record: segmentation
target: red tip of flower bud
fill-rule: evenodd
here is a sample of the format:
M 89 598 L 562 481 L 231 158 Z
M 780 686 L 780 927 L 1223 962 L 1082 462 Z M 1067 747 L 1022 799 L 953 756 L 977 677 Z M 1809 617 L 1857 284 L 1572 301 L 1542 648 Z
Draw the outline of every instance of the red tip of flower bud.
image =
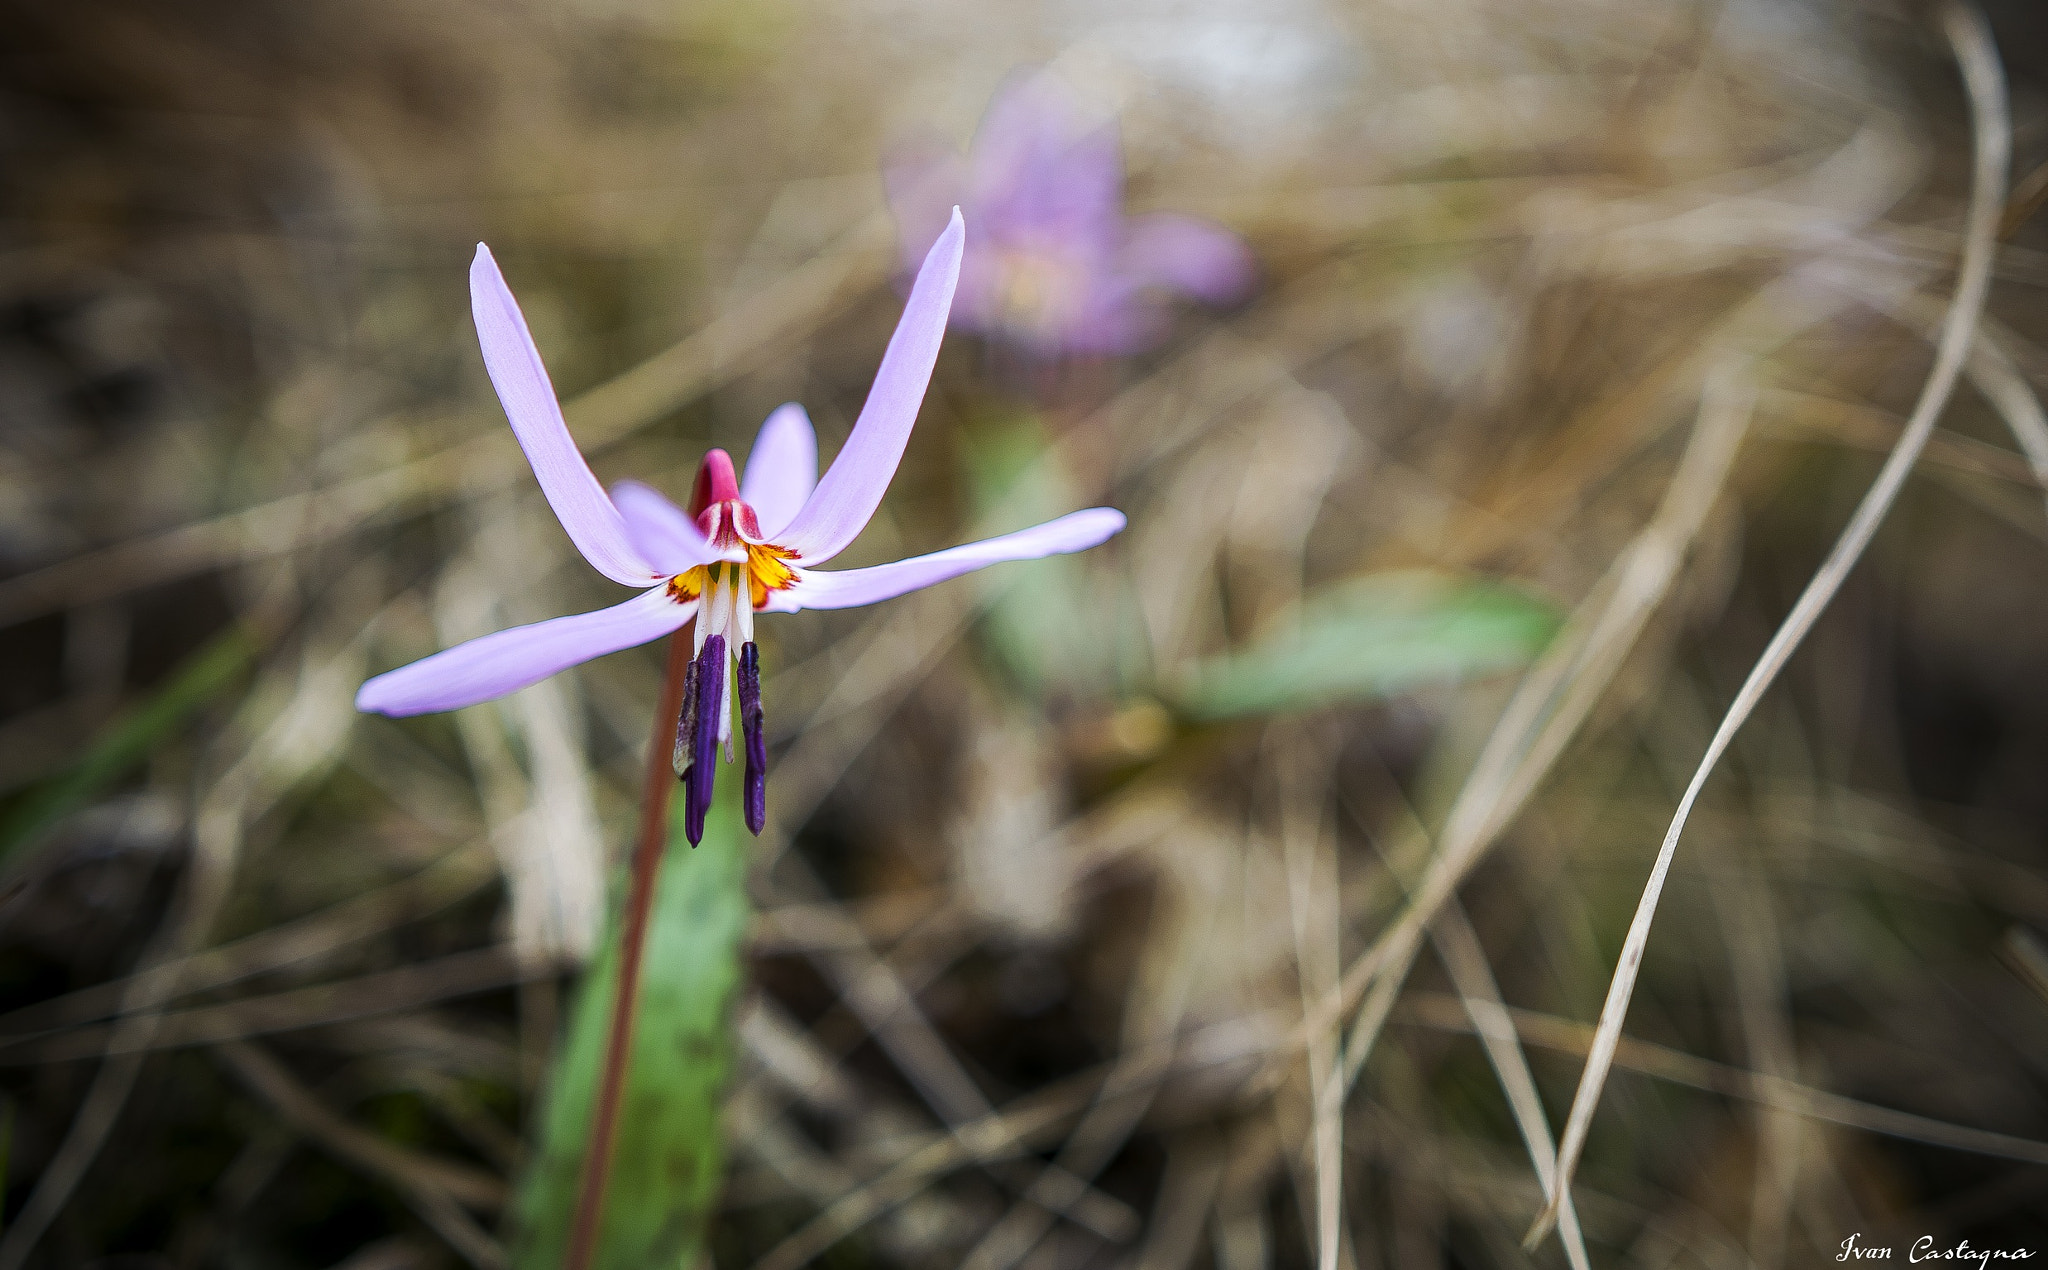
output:
M 688 509 L 689 514 L 694 518 L 713 505 L 739 499 L 739 486 L 733 462 L 726 450 L 714 448 L 706 454 L 697 475 Z

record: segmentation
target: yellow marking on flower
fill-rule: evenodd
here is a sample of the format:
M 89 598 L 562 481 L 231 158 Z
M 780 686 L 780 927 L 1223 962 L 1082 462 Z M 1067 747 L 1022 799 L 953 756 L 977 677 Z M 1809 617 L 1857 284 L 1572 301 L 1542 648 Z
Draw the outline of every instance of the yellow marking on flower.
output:
M 996 301 L 1001 322 L 1014 329 L 1044 335 L 1056 334 L 1060 326 L 1071 318 L 1083 281 L 1076 266 L 1052 252 L 1023 249 L 1011 249 L 1000 252 Z
M 733 580 L 732 571 L 744 569 L 752 606 L 757 610 L 765 606 L 772 591 L 788 589 L 797 579 L 795 569 L 787 562 L 797 557 L 797 553 L 789 549 L 767 544 L 746 544 L 748 559 L 744 565 L 722 562 L 694 568 L 669 580 L 667 590 L 672 601 L 683 602 L 697 599 L 722 581 Z
M 793 585 L 797 576 L 794 568 L 787 562 L 798 555 L 794 551 L 768 544 L 747 544 L 751 603 L 757 610 L 766 606 L 770 592 L 787 589 Z

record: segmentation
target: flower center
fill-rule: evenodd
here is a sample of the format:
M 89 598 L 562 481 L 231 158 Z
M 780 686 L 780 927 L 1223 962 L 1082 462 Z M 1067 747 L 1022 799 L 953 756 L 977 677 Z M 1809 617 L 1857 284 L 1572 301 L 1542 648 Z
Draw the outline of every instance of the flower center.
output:
M 739 545 L 744 547 L 748 557 L 744 563 L 722 562 L 697 567 L 670 579 L 667 586 L 669 596 L 679 602 L 704 597 L 722 587 L 730 587 L 737 601 L 739 585 L 745 584 L 746 600 L 734 607 L 747 610 L 751 626 L 751 612 L 765 608 L 771 592 L 787 589 L 796 582 L 796 571 L 790 563 L 798 555 L 794 551 L 771 544 L 750 542 L 737 538 L 721 546 Z
M 1001 320 L 1013 329 L 1048 337 L 1056 334 L 1075 316 L 1082 280 L 1079 268 L 1058 252 L 1040 249 L 1012 249 L 1001 251 L 998 268 L 997 303 Z
M 736 690 L 747 759 L 743 787 L 746 822 L 757 835 L 764 824 L 766 748 L 760 699 L 758 650 L 753 639 L 755 593 L 765 599 L 750 546 L 748 563 L 720 562 L 695 569 L 670 581 L 670 594 L 694 595 L 700 602 L 695 625 L 696 653 L 689 668 L 685 699 L 672 757 L 674 770 L 685 786 L 686 834 L 693 845 L 700 840 L 713 792 L 715 754 L 722 748 L 726 762 L 732 762 L 732 712 Z M 780 563 L 771 547 L 767 559 Z

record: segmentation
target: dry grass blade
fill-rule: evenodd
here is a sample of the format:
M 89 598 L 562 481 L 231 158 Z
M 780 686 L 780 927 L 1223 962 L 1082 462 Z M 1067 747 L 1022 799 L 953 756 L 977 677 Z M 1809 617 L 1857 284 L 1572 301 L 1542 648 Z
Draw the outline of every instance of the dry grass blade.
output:
M 1124 1052 L 1051 1165 L 1042 1170 L 1022 1197 L 961 1262 L 962 1270 L 1007 1270 L 1033 1252 L 1057 1218 L 1072 1215 L 1089 1192 L 1087 1185 L 1124 1145 L 1152 1103 L 1154 1093 L 1170 1069 L 1175 1056 L 1174 1038 L 1180 1028 L 1200 950 L 1212 929 L 1221 886 L 1212 878 L 1201 878 L 1174 902 L 1163 901 L 1150 924 L 1142 966 L 1132 977 L 1124 1009 Z
M 1942 7 L 1942 24 L 1955 52 L 1970 99 L 1975 147 L 1967 230 L 1956 293 L 1938 345 L 1936 362 L 1899 442 L 1835 546 L 1772 639 L 1724 717 L 1674 815 L 1625 940 L 1619 963 L 1602 1010 L 1598 1034 L 1565 1128 L 1559 1157 L 1560 1191 L 1569 1188 L 1622 1027 L 1659 897 L 1688 814 L 1720 757 L 1767 688 L 1846 578 L 1896 497 L 1949 398 L 1968 355 L 1987 293 L 2010 144 L 2003 77 L 1988 26 L 1980 14 L 1957 1 Z M 1529 1243 L 1541 1239 L 1556 1219 L 1555 1199 L 1529 1232 Z
M 172 963 L 59 996 L 0 1017 L 0 1050 L 33 1037 L 120 1014 L 124 998 L 132 991 L 168 1003 L 172 994 L 202 993 L 274 971 L 312 966 L 339 950 L 382 933 L 404 922 L 431 915 L 478 892 L 498 875 L 480 840 L 458 847 L 406 879 L 343 900 L 323 910 L 217 946 Z
M 1342 1053 L 1347 1086 L 1361 1068 L 1428 924 L 1536 788 L 1606 690 L 1657 605 L 1662 601 L 1725 483 L 1753 410 L 1754 396 L 1743 370 L 1724 368 L 1710 378 L 1693 436 L 1653 519 L 1620 556 L 1517 689 L 1453 805 L 1428 871 L 1394 924 L 1348 967 L 1338 988 L 1306 1022 L 1304 1036 L 1336 1024 L 1345 1008 L 1378 979 L 1385 982 L 1361 1010 Z
M 179 992 L 177 978 L 149 972 L 186 960 L 205 939 L 222 909 L 242 854 L 247 823 L 282 797 L 286 789 L 335 761 L 347 732 L 349 696 L 360 675 L 362 641 L 360 634 L 332 656 L 308 662 L 289 701 L 207 793 L 195 816 L 193 858 L 172 911 L 164 918 L 142 959 L 147 969 L 130 980 L 101 1065 L 63 1141 L 0 1244 L 0 1270 L 18 1270 L 85 1175 L 127 1103 L 149 1047 L 159 1032 L 162 1005 Z
M 935 1175 L 969 1162 L 985 1164 L 1015 1157 L 1030 1150 L 1030 1144 L 1076 1115 L 1094 1093 L 1102 1074 L 1094 1072 L 1086 1082 L 1070 1081 L 1043 1091 L 1022 1107 L 997 1112 L 915 1145 L 884 1173 L 842 1196 L 755 1262 L 754 1270 L 796 1270 L 857 1229 L 914 1195 Z
M 1215 1200 L 1227 1163 L 1221 1144 L 1206 1134 L 1189 1134 L 1170 1144 L 1165 1174 L 1161 1180 L 1149 1235 L 1136 1260 L 1133 1270 L 1186 1270 L 1194 1261 L 1200 1243 L 1203 1227 Z
M 216 1051 L 240 1079 L 275 1109 L 286 1121 L 340 1158 L 388 1181 L 453 1249 L 478 1270 L 497 1270 L 508 1263 L 503 1251 L 460 1205 L 494 1209 L 502 1204 L 505 1188 L 497 1179 L 464 1166 L 425 1158 L 391 1144 L 379 1135 L 354 1127 L 328 1109 L 269 1054 L 247 1042 L 226 1042 Z
M 24 1038 L 8 1038 L 0 1050 L 0 1064 L 77 1061 L 101 1055 L 133 1055 L 174 1047 L 209 1044 L 284 1031 L 298 1030 L 415 1009 L 444 1000 L 512 986 L 537 973 L 508 946 L 469 951 L 348 980 L 160 1014 L 148 1035 L 136 1035 L 124 1027 L 124 1021 Z
M 1572 1270 L 1591 1270 L 1573 1198 L 1557 1191 L 1555 1143 L 1512 1018 L 1503 1002 L 1484 950 L 1461 905 L 1455 899 L 1445 904 L 1431 928 L 1432 938 L 1504 1091 L 1546 1199 L 1559 1198 L 1559 1231 Z
M 2044 490 L 2043 498 L 2048 500 L 2048 417 L 2034 391 L 2005 350 L 1996 332 L 1988 329 L 1980 333 L 1973 348 L 1968 370 L 1973 382 L 1997 410 L 2018 443 L 2037 484 Z
M 2007 961 L 2027 984 L 2039 995 L 2044 1003 L 2048 1003 L 2048 950 L 2034 934 L 2022 927 L 2014 926 L 2008 930 L 2002 951 Z
M 1705 1091 L 1751 1100 L 1806 1117 L 1872 1133 L 1989 1157 L 2048 1165 L 2048 1142 L 1965 1126 L 1852 1099 L 1787 1080 L 1708 1060 L 1626 1035 L 1616 1048 L 1614 1066 Z M 1511 1007 L 1508 1012 L 1523 1043 L 1562 1053 L 1585 1055 L 1599 1042 L 1598 1030 L 1583 1023 Z M 1426 1027 L 1465 1032 L 1472 1027 L 1460 1001 L 1447 996 L 1411 993 L 1400 1017 Z
M 1787 1017 L 1784 967 L 1771 894 L 1755 872 L 1734 861 L 1728 885 L 1712 887 L 1712 901 L 1724 931 L 1749 1064 L 1766 1076 L 1789 1080 L 1797 1070 L 1791 1023 Z M 1760 1115 L 1756 1133 L 1758 1156 L 1751 1196 L 1749 1254 L 1763 1270 L 1773 1270 L 1783 1263 L 1787 1232 L 1798 1192 L 1803 1133 L 1797 1118 L 1769 1108 Z
M 440 451 L 393 468 L 96 550 L 0 582 L 0 627 L 226 565 L 303 550 L 391 516 L 503 488 L 525 478 L 527 466 L 506 430 L 495 426 Z M 565 412 L 586 452 L 612 444 L 745 369 L 764 347 L 824 318 L 848 292 L 879 277 L 885 267 L 891 226 L 885 217 L 870 217 L 846 233 L 838 243 L 707 326 L 626 372 L 566 403 Z
M 2024 455 L 2024 467 L 2034 485 L 2048 492 L 2048 416 L 2009 349 L 2024 347 L 2019 338 L 1987 314 L 1981 315 L 1964 373 L 2000 416 Z M 1902 296 L 1864 284 L 1857 288 L 1895 317 L 1936 339 L 1947 314 L 1932 298 L 1917 294 Z M 1995 464 L 1999 475 L 2008 475 L 2011 456 L 1961 436 L 1931 436 L 1925 453 L 1928 460 L 1939 458 L 1970 470 L 1982 470 Z
M 1338 858 L 1330 835 L 1320 816 L 1331 758 L 1304 752 L 1310 747 L 1303 741 L 1277 757 L 1283 795 L 1280 830 L 1302 1010 L 1332 989 L 1338 976 L 1340 927 Z M 1336 1033 L 1326 1032 L 1310 1038 L 1306 1053 L 1311 1106 L 1311 1149 L 1315 1181 L 1315 1247 L 1319 1270 L 1336 1270 L 1344 1244 L 1342 1225 L 1343 1166 L 1342 1121 L 1345 1086 L 1341 1077 Z M 1298 777 L 1305 769 L 1317 772 L 1323 779 L 1311 783 Z

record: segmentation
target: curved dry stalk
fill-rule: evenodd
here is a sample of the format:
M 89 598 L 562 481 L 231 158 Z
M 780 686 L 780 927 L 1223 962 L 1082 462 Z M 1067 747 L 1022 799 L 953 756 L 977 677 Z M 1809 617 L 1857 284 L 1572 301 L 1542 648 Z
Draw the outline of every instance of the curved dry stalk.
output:
M 1546 1199 L 1558 1198 L 1560 1236 L 1572 1270 L 1590 1270 L 1590 1262 L 1571 1195 L 1557 1191 L 1555 1143 L 1513 1020 L 1502 999 L 1484 951 L 1461 906 L 1454 898 L 1444 906 L 1431 928 L 1431 936 L 1507 1098 Z
M 2031 1164 L 2048 1164 L 2048 1142 L 1958 1124 L 1860 1101 L 1783 1078 L 1718 1062 L 1626 1035 L 1617 1048 L 1615 1066 L 1652 1078 L 1762 1104 L 1804 1117 L 1866 1132 L 1992 1158 Z M 1582 1023 L 1526 1009 L 1506 1009 L 1519 1037 L 1527 1044 L 1564 1054 L 1587 1055 L 1598 1037 L 1595 1029 Z M 1473 1027 L 1461 1002 L 1445 994 L 1415 993 L 1404 1002 L 1399 1021 L 1440 1031 L 1465 1032 Z
M 1615 562 L 1516 691 L 1451 810 L 1430 867 L 1400 917 L 1347 970 L 1337 990 L 1304 1024 L 1305 1035 L 1331 1026 L 1367 986 L 1383 980 L 1360 1010 L 1343 1051 L 1342 1076 L 1347 1088 L 1361 1070 L 1431 920 L 1540 783 L 1619 671 L 1653 611 L 1669 591 L 1680 565 L 1724 485 L 1754 409 L 1754 389 L 1741 369 L 1727 367 L 1709 377 L 1695 430 L 1656 514 Z
M 1964 373 L 1981 395 L 1993 406 L 2018 445 L 2033 483 L 2048 492 L 2048 414 L 2007 347 L 2021 342 L 2016 334 L 1987 315 L 1981 316 Z M 1944 316 L 1938 303 L 1921 295 L 1894 296 L 1880 287 L 1858 287 L 1876 305 L 1929 338 L 1935 338 Z M 1932 459 L 1935 442 L 1930 442 L 1929 455 Z
M 2015 438 L 2037 483 L 2048 492 L 2048 417 L 2034 391 L 2002 345 L 1995 332 L 1987 329 L 1976 339 L 1967 369 L 1974 385 L 1993 405 Z
M 2010 143 L 2004 84 L 1990 30 L 1981 14 L 1956 0 L 1942 7 L 1943 27 L 1955 53 L 1970 100 L 1975 141 L 1973 178 L 1958 288 L 1943 329 L 1934 366 L 1899 441 L 1836 544 L 1762 654 L 1715 733 L 1673 817 L 1632 922 L 1599 1021 L 1596 1038 L 1566 1125 L 1559 1160 L 1559 1194 L 1568 1190 L 1608 1071 L 1611 1067 L 1656 908 L 1681 832 L 1706 780 L 1744 721 L 1842 584 L 1896 498 L 1954 388 L 1968 354 L 1987 294 Z M 1555 1197 L 1531 1228 L 1525 1242 L 1532 1246 L 1549 1232 L 1559 1213 Z

